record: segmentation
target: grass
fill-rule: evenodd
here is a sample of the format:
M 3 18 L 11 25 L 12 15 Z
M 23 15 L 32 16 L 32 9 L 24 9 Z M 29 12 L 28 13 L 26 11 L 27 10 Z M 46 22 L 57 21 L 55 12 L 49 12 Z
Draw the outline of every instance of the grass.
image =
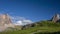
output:
M 60 23 L 51 23 L 53 22 L 49 23 L 47 22 L 49 21 L 44 21 L 46 22 L 38 23 L 35 27 L 31 27 L 27 29 L 21 30 L 16 30 L 6 31 L 0 32 L 0 34 L 34 34 L 32 33 L 39 34 L 50 34 L 54 33 L 52 34 L 60 33 Z
M 0 32 L 0 34 L 30 34 L 36 32 L 56 32 L 60 31 L 60 27 L 35 27 L 31 28 L 25 30 L 21 30 L 13 31 L 9 31 L 5 32 L 4 30 L 4 32 Z

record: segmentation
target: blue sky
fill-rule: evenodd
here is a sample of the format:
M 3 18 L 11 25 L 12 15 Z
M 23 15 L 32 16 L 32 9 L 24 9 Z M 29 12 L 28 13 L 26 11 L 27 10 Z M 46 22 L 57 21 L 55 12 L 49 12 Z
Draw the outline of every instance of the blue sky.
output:
M 13 16 L 20 16 L 33 21 L 36 22 L 36 21 L 45 20 L 51 19 L 54 14 L 59 13 L 60 15 L 60 0 L 0 0 L 0 13 L 7 13 Z

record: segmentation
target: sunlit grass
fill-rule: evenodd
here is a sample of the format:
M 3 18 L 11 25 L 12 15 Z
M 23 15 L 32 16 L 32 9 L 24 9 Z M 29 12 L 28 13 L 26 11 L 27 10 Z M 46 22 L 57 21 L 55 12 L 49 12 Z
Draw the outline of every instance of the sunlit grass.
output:
M 9 30 L 1 32 L 0 33 L 1 34 L 30 34 L 34 33 L 38 34 L 43 33 L 49 33 L 60 32 L 60 23 L 54 23 L 42 22 L 43 23 L 38 23 L 40 24 L 33 26 L 35 27 L 31 27 L 23 30 L 13 30 L 9 31 Z
M 0 34 L 27 34 L 35 32 L 56 32 L 60 31 L 60 27 L 32 27 L 34 28 L 30 28 L 25 30 L 21 30 L 13 31 L 9 31 L 5 32 L 4 30 L 4 32 L 0 32 Z

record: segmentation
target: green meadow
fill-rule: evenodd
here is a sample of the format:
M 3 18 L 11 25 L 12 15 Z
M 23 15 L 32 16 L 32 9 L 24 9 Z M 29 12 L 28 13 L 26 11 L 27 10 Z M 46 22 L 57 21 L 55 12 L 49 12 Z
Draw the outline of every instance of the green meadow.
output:
M 13 30 L 9 31 L 9 30 L 1 32 L 0 33 L 1 34 L 59 34 L 60 32 L 60 23 L 58 23 L 60 22 L 56 23 L 49 21 L 40 21 L 42 22 L 37 22 L 35 26 L 33 27 L 28 28 L 23 30 Z

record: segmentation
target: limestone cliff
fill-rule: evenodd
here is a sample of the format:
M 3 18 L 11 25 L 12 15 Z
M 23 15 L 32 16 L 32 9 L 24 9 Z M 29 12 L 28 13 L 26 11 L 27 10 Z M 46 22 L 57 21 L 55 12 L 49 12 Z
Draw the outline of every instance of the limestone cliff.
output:
M 9 27 L 14 27 L 14 25 L 13 25 L 11 20 L 8 14 L 1 14 L 0 17 L 0 30 L 4 30 Z
M 52 20 L 53 22 L 57 22 L 59 19 L 60 21 L 59 14 L 57 14 L 53 16 Z

